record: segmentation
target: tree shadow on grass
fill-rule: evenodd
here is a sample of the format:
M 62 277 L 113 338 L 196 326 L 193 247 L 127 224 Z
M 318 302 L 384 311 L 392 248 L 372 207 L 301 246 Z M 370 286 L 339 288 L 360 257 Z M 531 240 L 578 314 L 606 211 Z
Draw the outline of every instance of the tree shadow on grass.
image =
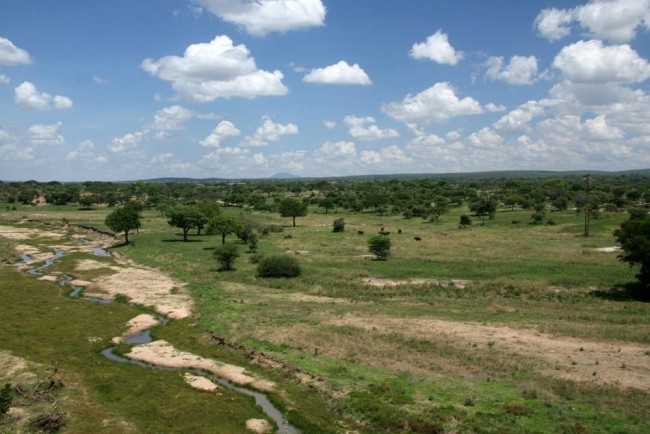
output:
M 211 246 L 213 247 L 205 247 L 201 250 L 210 251 L 214 251 L 216 248 L 216 246 Z
M 614 301 L 631 301 L 650 302 L 650 291 L 643 285 L 637 282 L 628 282 L 630 283 L 621 284 L 605 290 L 595 290 L 590 292 L 590 295 L 607 300 Z
M 186 241 L 185 242 L 182 238 L 180 239 L 169 239 L 161 240 L 162 242 L 177 243 L 175 242 L 186 243 L 195 243 L 197 242 L 202 243 L 205 241 L 203 240 L 189 239 Z

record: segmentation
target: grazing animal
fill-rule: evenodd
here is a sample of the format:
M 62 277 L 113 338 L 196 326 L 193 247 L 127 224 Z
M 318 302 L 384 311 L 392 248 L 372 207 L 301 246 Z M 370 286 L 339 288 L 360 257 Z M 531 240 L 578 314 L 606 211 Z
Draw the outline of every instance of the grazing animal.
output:
M 292 239 L 292 235 L 286 235 L 285 234 L 284 239 Z
M 357 233 L 359 235 L 364 235 L 364 231 L 360 230 L 358 230 Z
M 421 237 L 417 236 L 416 237 L 415 235 L 414 240 L 419 242 L 422 241 Z
M 398 229 L 398 234 L 401 234 L 402 232 L 402 230 L 400 229 Z
M 384 236 L 389 236 L 390 234 L 390 232 L 388 231 L 381 231 L 380 234 Z

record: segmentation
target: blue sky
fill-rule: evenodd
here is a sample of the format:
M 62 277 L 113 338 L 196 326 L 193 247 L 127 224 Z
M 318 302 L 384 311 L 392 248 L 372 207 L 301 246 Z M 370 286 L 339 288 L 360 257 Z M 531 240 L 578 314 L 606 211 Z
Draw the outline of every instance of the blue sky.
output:
M 365 174 L 465 172 L 497 170 L 624 170 L 650 167 L 650 0 L 531 1 L 429 0 L 114 0 L 109 2 L 26 0 L 0 0 L 0 180 L 128 180 L 168 177 L 264 178 L 283 171 L 302 176 L 337 176 Z

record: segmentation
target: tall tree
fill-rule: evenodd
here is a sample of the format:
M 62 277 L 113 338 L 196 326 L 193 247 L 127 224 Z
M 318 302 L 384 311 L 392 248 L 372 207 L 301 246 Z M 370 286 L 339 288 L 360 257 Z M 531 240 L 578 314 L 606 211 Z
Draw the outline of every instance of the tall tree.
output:
M 293 198 L 286 198 L 280 202 L 279 211 L 282 217 L 292 217 L 293 221 L 293 226 L 296 227 L 296 217 L 307 216 L 307 205 L 297 199 Z
M 139 213 L 133 209 L 127 207 L 123 207 L 115 210 L 108 215 L 105 220 L 105 225 L 115 232 L 124 232 L 125 236 L 125 243 L 129 245 L 129 240 L 128 236 L 130 231 L 134 229 L 138 229 L 141 225 Z
M 183 241 L 187 241 L 187 235 L 190 229 L 198 226 L 203 221 L 204 217 L 202 213 L 193 207 L 180 205 L 169 209 L 167 212 L 168 224 L 181 229 L 183 233 Z
M 227 236 L 231 234 L 236 233 L 243 227 L 239 220 L 231 216 L 223 215 L 218 215 L 209 221 L 208 226 L 208 233 L 214 233 L 222 235 L 222 244 L 225 244 L 225 240 Z
M 650 297 L 650 216 L 639 213 L 636 215 L 632 214 L 631 218 L 621 224 L 621 227 L 614 232 L 617 242 L 621 244 L 623 252 L 620 256 L 621 261 L 627 262 L 631 266 L 636 265 L 640 265 L 640 271 L 636 276 L 643 289 L 644 297 Z

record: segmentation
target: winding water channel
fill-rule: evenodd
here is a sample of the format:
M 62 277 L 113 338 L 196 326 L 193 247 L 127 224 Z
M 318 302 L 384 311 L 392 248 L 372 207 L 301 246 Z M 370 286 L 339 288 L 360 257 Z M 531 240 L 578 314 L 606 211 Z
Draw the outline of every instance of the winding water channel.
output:
M 288 423 L 280 410 L 276 408 L 265 394 L 238 386 L 227 380 L 205 371 L 193 369 L 193 373 L 210 379 L 227 388 L 236 392 L 253 398 L 256 404 L 260 407 L 267 417 L 274 421 L 278 427 L 277 434 L 299 434 L 300 430 Z M 69 284 L 75 277 L 68 275 L 64 275 L 57 281 L 60 285 L 70 288 L 69 296 L 73 298 L 80 298 L 92 302 L 104 304 L 112 303 L 114 301 L 105 299 L 83 295 L 84 287 Z M 113 351 L 116 347 L 110 347 L 103 350 L 101 354 L 108 359 L 118 363 L 133 364 L 144 368 L 166 370 L 178 370 L 182 368 L 170 368 L 147 363 L 117 355 Z M 44 270 L 53 265 L 55 261 L 65 256 L 63 251 L 55 248 L 53 256 L 34 268 L 29 268 L 25 271 L 32 276 L 42 275 Z M 130 345 L 140 345 L 152 342 L 149 328 L 138 333 L 124 338 L 123 343 Z M 108 257 L 112 256 L 109 251 L 100 247 L 94 247 L 92 251 L 96 256 Z M 161 322 L 160 326 L 166 326 L 171 319 L 153 312 L 149 312 Z M 27 265 L 34 261 L 29 255 L 21 254 L 21 262 L 15 265 Z

